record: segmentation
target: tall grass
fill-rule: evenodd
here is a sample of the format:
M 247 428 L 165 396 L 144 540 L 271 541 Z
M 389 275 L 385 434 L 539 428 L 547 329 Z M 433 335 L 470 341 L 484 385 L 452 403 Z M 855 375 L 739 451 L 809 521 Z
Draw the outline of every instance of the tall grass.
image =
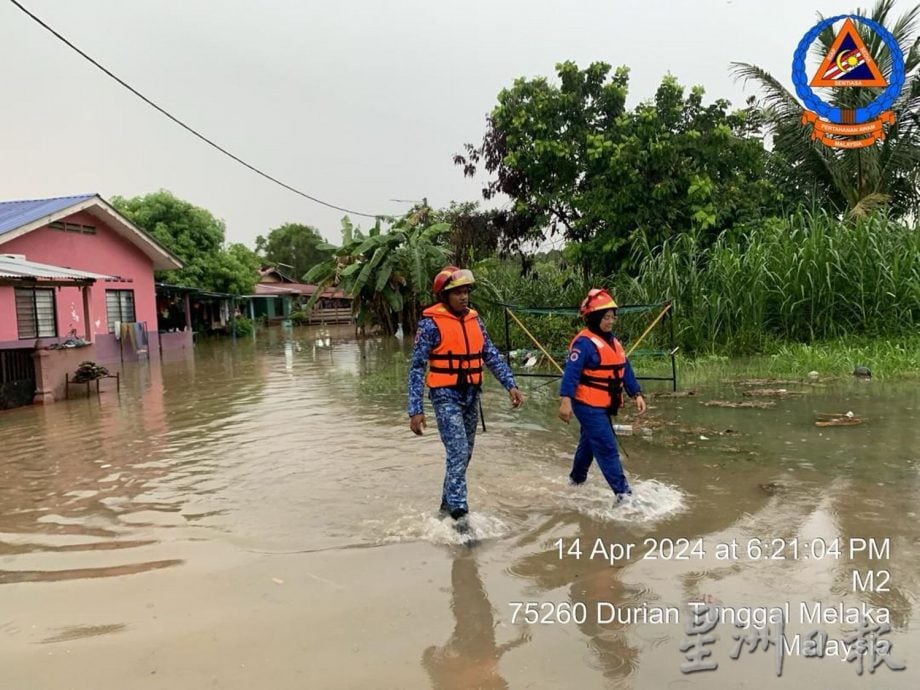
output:
M 857 335 L 875 336 L 917 333 L 920 322 L 920 231 L 895 222 L 881 214 L 843 223 L 822 213 L 810 214 L 802 212 L 785 220 L 771 220 L 743 234 L 724 233 L 710 246 L 704 246 L 694 234 L 680 235 L 658 247 L 637 244 L 633 258 L 640 271 L 638 278 L 621 280 L 619 292 L 637 301 L 674 300 L 677 340 L 685 351 L 739 354 L 770 351 L 777 340 L 807 342 Z
M 537 260 L 525 277 L 521 275 L 520 266 L 515 262 L 493 259 L 483 260 L 474 266 L 477 281 L 485 294 L 477 292 L 476 296 L 488 297 L 490 301 L 494 300 L 526 307 L 577 307 L 589 289 L 597 286 L 592 279 L 587 279 L 579 272 L 573 269 L 567 269 L 550 260 Z M 610 279 L 597 278 L 601 286 L 606 285 Z

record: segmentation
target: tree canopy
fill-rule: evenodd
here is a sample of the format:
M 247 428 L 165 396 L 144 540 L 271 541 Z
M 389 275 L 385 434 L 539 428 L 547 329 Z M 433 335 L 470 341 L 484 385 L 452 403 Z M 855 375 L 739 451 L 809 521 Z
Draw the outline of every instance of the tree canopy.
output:
M 513 211 L 531 221 L 513 226 L 518 235 L 532 240 L 559 233 L 573 243 L 574 257 L 588 269 L 605 274 L 621 267 L 630 255 L 630 244 L 639 234 L 654 244 L 678 233 L 694 229 L 714 238 L 720 231 L 779 211 L 782 198 L 766 175 L 768 156 L 760 140 L 758 113 L 749 109 L 730 112 L 730 103 L 720 99 L 706 106 L 702 87 L 694 87 L 688 94 L 672 75 L 664 78 L 653 99 L 626 110 L 629 69 L 621 66 L 611 74 L 611 65 L 597 61 L 581 71 L 573 61 L 557 65 L 558 85 L 544 78 L 517 79 L 511 88 L 502 90 L 487 123 L 487 130 L 481 146 L 465 145 L 465 154 L 454 156 L 469 177 L 481 166 L 493 176 L 482 191 L 486 199 L 503 193 L 513 199 Z
M 256 238 L 255 248 L 257 253 L 264 257 L 265 261 L 274 265 L 283 264 L 290 268 L 290 274 L 298 280 L 314 266 L 329 258 L 332 254 L 328 250 L 319 248 L 327 243 L 315 228 L 300 223 L 287 223 L 269 231 L 267 238 L 260 235 Z
M 183 261 L 184 268 L 174 271 L 158 271 L 155 278 L 159 281 L 199 288 L 212 291 L 240 294 L 250 294 L 259 277 L 259 260 L 255 253 L 240 243 L 225 247 L 225 228 L 223 222 L 217 219 L 208 211 L 176 197 L 170 191 L 160 191 L 128 199 L 117 196 L 110 201 L 117 210 Z

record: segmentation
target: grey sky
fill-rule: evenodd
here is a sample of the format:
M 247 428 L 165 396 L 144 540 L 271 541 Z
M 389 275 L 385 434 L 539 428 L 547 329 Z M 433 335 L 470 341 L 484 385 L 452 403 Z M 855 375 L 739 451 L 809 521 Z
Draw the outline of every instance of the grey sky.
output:
M 419 0 L 308 2 L 301 0 L 21 0 L 29 9 L 135 88 L 238 156 L 316 197 L 359 211 L 396 214 L 408 207 L 388 200 L 427 198 L 433 206 L 479 198 L 479 182 L 464 179 L 450 158 L 467 141 L 481 141 L 486 113 L 493 107 L 498 91 L 520 76 L 553 75 L 555 63 L 572 58 L 582 67 L 595 60 L 631 66 L 630 104 L 651 97 L 664 74 L 671 71 L 685 86 L 704 84 L 709 99 L 724 97 L 739 105 L 753 90 L 732 82 L 727 64 L 734 60 L 755 62 L 788 84 L 793 50 L 818 17 L 853 11 L 855 2 L 809 0 L 581 1 L 511 0 Z M 0 113 L 0 200 L 91 193 L 132 196 L 164 188 L 225 220 L 228 240 L 253 245 L 255 236 L 290 220 L 314 225 L 331 241 L 338 241 L 341 213 L 312 203 L 253 174 L 188 134 L 87 63 L 5 0 L 0 0 L 0 45 L 3 104 Z M 902 1 L 898 16 L 913 3 Z M 370 220 L 353 218 L 366 228 Z

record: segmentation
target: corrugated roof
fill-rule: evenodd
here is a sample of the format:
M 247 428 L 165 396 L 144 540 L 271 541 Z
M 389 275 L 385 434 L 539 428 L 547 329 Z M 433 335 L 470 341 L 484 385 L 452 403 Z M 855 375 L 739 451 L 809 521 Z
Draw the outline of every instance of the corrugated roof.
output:
M 107 225 L 114 232 L 133 244 L 152 260 L 154 270 L 172 270 L 182 268 L 183 262 L 147 233 L 136 225 L 96 194 L 33 200 L 0 202 L 0 245 L 18 236 L 70 215 L 80 210 L 84 210 Z
M 313 284 L 291 283 L 257 283 L 254 288 L 255 296 L 272 296 L 293 295 L 312 296 L 319 287 Z M 347 295 L 342 291 L 331 287 L 327 287 L 323 290 L 322 297 L 352 299 Z
M 15 230 L 28 224 L 95 197 L 95 193 L 84 195 L 31 200 L 24 200 L 0 202 L 0 236 L 10 231 Z
M 29 261 L 9 255 L 0 254 L 0 278 L 15 279 L 44 280 L 94 280 L 117 279 L 111 276 Z
M 157 282 L 154 287 L 160 292 L 188 293 L 202 296 L 213 297 L 226 298 L 241 297 L 233 293 L 228 293 L 204 290 L 200 288 Z

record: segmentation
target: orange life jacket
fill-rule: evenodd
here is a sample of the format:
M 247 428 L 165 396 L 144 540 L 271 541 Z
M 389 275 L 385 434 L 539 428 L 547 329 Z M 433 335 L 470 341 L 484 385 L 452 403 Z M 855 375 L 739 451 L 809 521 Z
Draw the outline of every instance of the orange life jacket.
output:
M 623 379 L 626 362 L 626 354 L 616 337 L 610 343 L 587 329 L 583 329 L 573 339 L 570 345 L 570 351 L 579 337 L 586 337 L 596 346 L 601 362 L 597 369 L 584 368 L 575 392 L 575 399 L 590 406 L 605 408 L 614 415 L 623 404 Z
M 470 309 L 463 318 L 454 315 L 444 304 L 436 304 L 424 310 L 423 315 L 432 318 L 440 333 L 440 343 L 429 355 L 430 364 L 427 379 L 427 385 L 432 388 L 452 387 L 470 385 L 480 386 L 482 381 L 484 338 L 475 310 Z

